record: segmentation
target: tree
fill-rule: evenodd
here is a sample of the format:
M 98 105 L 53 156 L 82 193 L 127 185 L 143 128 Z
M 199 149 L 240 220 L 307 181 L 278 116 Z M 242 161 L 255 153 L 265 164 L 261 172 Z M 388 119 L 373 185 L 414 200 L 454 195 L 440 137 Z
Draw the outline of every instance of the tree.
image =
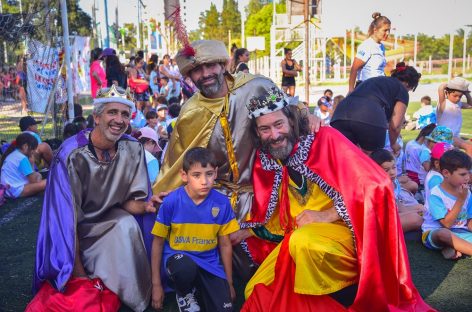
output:
M 270 55 L 270 30 L 272 22 L 273 8 L 273 4 L 267 4 L 255 13 L 249 15 L 245 25 L 245 30 L 246 36 L 265 36 L 265 51 L 258 51 L 258 56 L 266 55 Z M 279 13 L 285 12 L 286 8 L 284 2 L 277 4 L 276 11 Z
M 131 51 L 137 48 L 137 29 L 134 23 L 126 23 L 122 26 L 126 29 L 125 36 L 125 50 Z
M 221 16 L 221 26 L 223 34 L 227 36 L 230 30 L 232 38 L 239 38 L 241 33 L 241 14 L 238 10 L 238 5 L 236 0 L 224 0 L 223 5 Z M 231 42 L 228 42 L 228 45 L 231 45 Z
M 245 9 L 246 13 L 247 18 L 248 17 L 253 14 L 255 14 L 261 10 L 264 5 L 261 2 L 261 0 L 250 0 L 248 4 Z
M 199 29 L 204 39 L 212 39 L 217 40 L 224 41 L 224 35 L 222 30 L 221 25 L 220 13 L 218 12 L 215 4 L 211 3 L 210 8 L 201 14 L 199 20 Z

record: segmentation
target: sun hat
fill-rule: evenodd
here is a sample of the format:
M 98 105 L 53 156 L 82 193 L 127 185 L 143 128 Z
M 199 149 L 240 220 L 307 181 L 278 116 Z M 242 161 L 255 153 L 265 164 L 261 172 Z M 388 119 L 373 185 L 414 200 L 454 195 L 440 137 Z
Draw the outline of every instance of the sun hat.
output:
M 455 77 L 447 83 L 447 88 L 453 90 L 462 91 L 460 92 L 465 92 L 469 91 L 468 86 L 469 86 L 469 82 L 465 79 L 461 77 Z
M 153 140 L 156 144 L 156 146 L 153 152 L 154 153 L 160 151 L 161 151 L 159 144 L 158 145 L 159 139 L 157 133 L 155 130 L 149 127 L 144 127 L 140 129 L 139 130 L 137 134 L 138 134 L 138 139 L 143 138 L 147 138 Z
M 101 54 L 99 58 L 102 59 L 107 56 L 116 55 L 116 51 L 112 48 L 105 48 Z
M 215 40 L 199 40 L 191 43 L 190 47 L 186 47 L 180 50 L 175 57 L 176 62 L 178 66 L 180 73 L 185 76 L 193 69 L 203 64 L 208 63 L 224 63 L 226 64 L 229 60 L 229 56 L 226 47 L 223 42 Z
M 445 152 L 451 149 L 453 149 L 453 146 L 450 144 L 443 142 L 438 142 L 440 143 L 436 143 L 431 151 L 431 158 L 433 158 L 439 160 Z
M 431 134 L 425 137 L 427 139 L 436 143 L 443 142 L 450 144 L 454 143 L 453 142 L 453 134 L 451 129 L 447 127 L 443 126 L 437 126 L 431 133 Z
M 120 87 L 118 87 L 113 83 L 112 86 L 108 88 L 103 88 L 98 90 L 96 98 L 92 101 L 94 105 L 106 103 L 120 103 L 126 105 L 134 111 L 135 105 L 133 101 L 133 98 L 128 88 L 127 90 Z

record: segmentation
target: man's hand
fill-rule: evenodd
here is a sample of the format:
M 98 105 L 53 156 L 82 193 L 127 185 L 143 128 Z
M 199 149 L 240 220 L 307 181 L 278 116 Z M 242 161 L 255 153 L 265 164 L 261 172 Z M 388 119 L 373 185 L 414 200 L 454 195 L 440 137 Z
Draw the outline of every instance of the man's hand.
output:
M 159 193 L 154 195 L 151 197 L 151 201 L 156 204 L 158 205 L 162 204 L 164 197 L 168 195 L 171 192 L 167 191 L 165 192 L 159 192 Z
M 242 229 L 232 233 L 229 235 L 230 239 L 232 245 L 235 245 L 239 243 L 243 240 L 251 236 L 253 236 L 252 235 L 249 229 Z
M 145 203 L 145 212 L 148 213 L 156 213 L 157 211 L 156 206 L 155 208 L 154 203 L 152 197 L 151 198 L 148 202 Z
M 340 219 L 340 218 L 336 211 L 334 207 L 323 211 L 305 210 L 300 213 L 296 218 L 296 223 L 298 227 L 300 227 L 306 224 L 315 223 L 330 223 Z
M 164 293 L 162 285 L 154 286 L 153 284 L 152 291 L 152 307 L 157 310 L 163 309 Z
M 312 133 L 317 133 L 322 125 L 322 119 L 312 114 L 308 114 L 309 126 L 311 134 Z

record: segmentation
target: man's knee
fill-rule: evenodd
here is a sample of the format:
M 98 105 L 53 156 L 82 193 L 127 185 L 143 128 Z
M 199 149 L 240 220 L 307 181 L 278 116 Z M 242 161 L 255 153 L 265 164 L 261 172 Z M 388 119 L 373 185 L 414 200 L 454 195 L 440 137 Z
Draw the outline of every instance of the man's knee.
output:
M 132 235 L 136 233 L 140 233 L 142 231 L 141 230 L 134 216 L 128 213 L 120 215 L 117 219 L 117 222 L 115 226 L 119 228 L 123 233 L 127 234 Z

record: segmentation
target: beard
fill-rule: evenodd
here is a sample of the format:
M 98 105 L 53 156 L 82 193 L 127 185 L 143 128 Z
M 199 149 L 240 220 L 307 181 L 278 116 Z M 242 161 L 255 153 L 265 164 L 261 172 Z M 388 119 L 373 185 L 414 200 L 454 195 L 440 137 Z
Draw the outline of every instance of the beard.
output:
M 222 71 L 218 74 L 214 74 L 210 76 L 204 77 L 195 82 L 195 84 L 203 95 L 206 97 L 210 98 L 215 95 L 218 94 L 224 82 L 224 72 Z M 204 85 L 203 82 L 204 82 L 211 79 L 215 79 L 215 82 L 210 85 Z
M 281 135 L 280 137 L 274 140 L 273 139 L 269 139 L 261 142 L 262 146 L 262 150 L 269 153 L 274 159 L 283 160 L 287 159 L 292 151 L 295 144 L 295 138 L 292 132 Z M 280 142 L 284 140 L 284 138 L 286 142 L 286 146 L 277 147 L 273 147 L 272 145 Z

